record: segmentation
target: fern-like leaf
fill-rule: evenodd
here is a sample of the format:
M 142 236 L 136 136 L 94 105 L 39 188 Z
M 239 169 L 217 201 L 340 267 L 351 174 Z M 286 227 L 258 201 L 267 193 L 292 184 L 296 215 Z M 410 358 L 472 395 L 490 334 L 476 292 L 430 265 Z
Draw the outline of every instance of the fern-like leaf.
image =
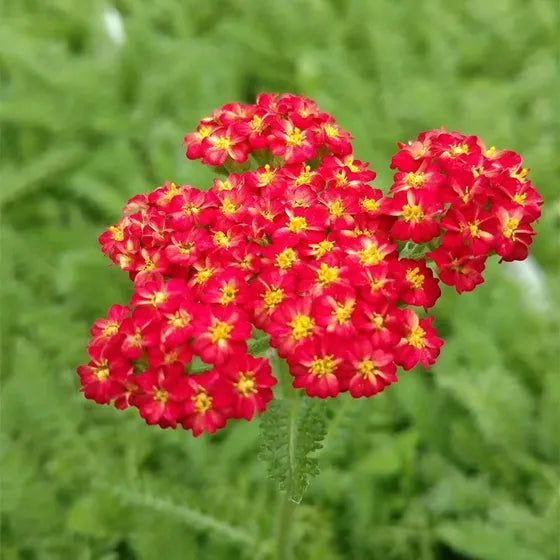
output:
M 300 400 L 297 393 L 293 398 L 277 399 L 271 403 L 261 420 L 261 429 L 260 433 L 261 447 L 260 458 L 268 464 L 268 476 L 276 481 L 281 489 L 287 492 L 289 498 L 296 503 L 300 502 L 311 478 L 319 473 L 318 459 L 312 453 L 321 448 L 326 434 L 326 412 L 323 402 L 310 399 Z
M 154 510 L 171 516 L 188 524 L 191 528 L 203 532 L 218 534 L 225 540 L 245 546 L 256 547 L 257 543 L 256 537 L 241 529 L 202 512 L 185 504 L 178 504 L 166 497 L 157 497 L 147 492 L 130 489 L 125 487 L 100 484 L 99 486 L 108 490 L 113 494 L 129 504 Z

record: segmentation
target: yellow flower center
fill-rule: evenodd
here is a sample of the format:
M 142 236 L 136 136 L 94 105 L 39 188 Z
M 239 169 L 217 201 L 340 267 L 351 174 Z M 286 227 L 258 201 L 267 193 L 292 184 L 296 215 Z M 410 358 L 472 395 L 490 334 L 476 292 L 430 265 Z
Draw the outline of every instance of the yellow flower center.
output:
M 209 268 L 203 267 L 195 274 L 195 283 L 200 284 L 201 284 L 205 283 L 208 279 L 212 277 L 213 274 L 215 269 L 210 267 Z
M 242 270 L 246 270 L 250 268 L 251 264 L 251 257 L 248 255 L 247 255 L 240 261 L 239 265 Z
M 264 186 L 265 186 L 271 183 L 275 175 L 276 171 L 276 169 L 272 170 L 269 164 L 264 165 L 264 171 L 260 172 L 259 175 L 259 183 Z
M 213 235 L 213 240 L 216 245 L 223 248 L 228 248 L 230 244 L 231 240 L 227 234 L 221 231 L 216 231 Z
M 262 217 L 269 221 L 273 221 L 273 215 L 271 211 L 267 209 L 263 210 L 260 213 Z
M 471 237 L 475 238 L 479 238 L 480 236 L 480 229 L 478 223 L 480 222 L 476 221 L 474 222 L 469 222 L 468 225 L 469 230 Z
M 362 249 L 358 252 L 359 258 L 359 263 L 363 265 L 369 265 L 373 266 L 377 264 L 383 260 L 383 256 L 380 251 L 377 245 L 372 241 Z
M 350 301 L 343 304 L 338 302 L 336 309 L 331 313 L 336 317 L 338 324 L 342 325 L 348 321 L 351 318 L 354 307 L 354 301 Z
M 319 258 L 323 256 L 334 248 L 334 244 L 332 241 L 324 240 L 316 244 L 310 244 L 311 249 L 311 253 L 314 257 Z
M 277 305 L 281 303 L 284 297 L 284 293 L 283 289 L 273 286 L 265 291 L 262 297 L 264 304 L 265 309 L 268 310 L 274 309 Z
M 296 179 L 295 184 L 297 186 L 307 183 L 311 180 L 311 168 L 310 166 L 306 166 L 305 168 Z
M 111 233 L 111 238 L 116 241 L 123 241 L 124 239 L 124 232 L 122 226 L 111 226 L 110 225 L 109 230 Z
M 233 185 L 229 183 L 230 182 L 226 179 L 218 182 L 218 191 L 222 192 L 225 191 L 229 191 L 233 190 Z
M 194 248 L 194 244 L 193 242 L 190 242 L 186 243 L 179 243 L 176 245 L 178 250 L 180 254 L 186 254 L 191 253 Z
M 111 321 L 106 324 L 106 325 L 102 330 L 102 336 L 107 338 L 117 333 L 118 331 L 119 325 L 116 321 Z
M 419 326 L 415 326 L 406 337 L 409 345 L 415 348 L 420 349 L 425 346 L 425 331 Z
M 516 231 L 519 225 L 519 220 L 515 218 L 509 218 L 506 224 L 502 230 L 504 237 L 515 240 Z
M 336 363 L 334 359 L 334 355 L 327 355 L 322 358 L 315 356 L 310 365 L 308 369 L 309 373 L 310 373 L 319 377 L 324 377 L 324 376 L 333 374 L 336 369 Z
M 512 201 L 518 204 L 523 205 L 524 205 L 525 202 L 527 197 L 527 193 L 515 193 L 512 198 Z
M 154 386 L 153 399 L 156 401 L 160 402 L 164 404 L 167 402 L 168 398 L 168 392 L 159 388 L 155 387 Z
M 320 285 L 325 286 L 330 284 L 338 280 L 339 276 L 339 267 L 329 267 L 326 263 L 322 262 L 317 272 L 317 281 Z
M 169 365 L 177 361 L 179 357 L 178 353 L 175 351 L 170 351 L 172 352 L 165 353 L 164 356 L 164 363 Z
M 296 233 L 307 230 L 308 226 L 307 222 L 305 218 L 300 216 L 294 216 L 289 219 L 288 228 L 292 233 Z
M 424 173 L 418 171 L 416 172 L 411 172 L 406 175 L 405 179 L 405 183 L 409 186 L 415 188 L 420 188 L 424 185 L 425 177 Z
M 298 146 L 304 143 L 305 138 L 303 132 L 299 128 L 295 127 L 291 133 L 287 134 L 286 143 L 291 146 Z
M 378 374 L 378 371 L 375 364 L 372 360 L 368 359 L 363 359 L 365 360 L 360 361 L 357 368 L 357 373 L 365 379 Z
M 156 267 L 155 263 L 148 257 L 149 258 L 145 258 L 145 262 L 144 264 L 141 268 L 142 271 L 147 271 L 154 270 Z
M 251 370 L 247 372 L 240 372 L 238 381 L 234 385 L 238 393 L 239 393 L 245 397 L 247 397 L 257 392 L 256 383 L 255 384 L 254 374 Z
M 169 318 L 168 322 L 172 327 L 176 329 L 180 329 L 186 327 L 191 322 L 191 317 L 189 313 L 183 310 L 179 310 L 170 318 Z
M 195 395 L 192 398 L 197 413 L 203 413 L 207 411 L 211 408 L 212 404 L 212 398 L 202 389 Z
M 492 146 L 489 148 L 484 152 L 483 153 L 485 157 L 489 158 L 493 158 L 496 154 L 497 151 L 495 146 Z
M 209 327 L 208 332 L 211 336 L 211 342 L 214 344 L 220 343 L 222 341 L 228 340 L 231 336 L 231 331 L 233 330 L 233 326 L 225 322 L 221 321 L 217 321 L 213 326 Z
M 221 210 L 223 214 L 234 214 L 239 208 L 239 206 L 238 206 L 233 203 L 232 203 L 230 199 L 226 197 L 223 201 L 221 206 Z
M 515 172 L 510 172 L 510 177 L 518 180 L 521 182 L 525 182 L 526 180 L 526 174 L 530 171 L 526 168 L 521 168 L 521 169 Z
M 470 199 L 470 188 L 467 186 L 464 191 L 460 196 L 464 204 L 467 204 Z
M 165 293 L 161 291 L 157 291 L 152 294 L 152 296 L 150 300 L 151 305 L 155 307 L 160 304 L 162 304 L 166 301 L 167 297 Z
M 377 200 L 366 197 L 360 201 L 360 204 L 364 209 L 365 210 L 369 212 L 377 211 L 379 208 L 379 203 Z
M 220 289 L 221 297 L 219 301 L 221 305 L 226 305 L 232 302 L 235 298 L 239 290 L 230 285 L 226 285 Z
M 450 152 L 451 157 L 456 157 L 462 154 L 468 153 L 469 149 L 467 144 L 458 144 L 450 146 L 449 154 Z
M 366 237 L 371 237 L 372 234 L 370 230 L 366 228 L 367 229 L 360 229 L 359 227 L 355 227 L 352 231 L 352 236 L 354 237 L 358 237 L 361 235 L 368 236 Z
M 349 168 L 351 172 L 356 173 L 360 170 L 359 166 L 354 163 L 354 159 L 352 155 L 350 155 L 346 157 L 344 161 L 344 165 Z
M 383 328 L 384 324 L 384 319 L 382 315 L 377 313 L 374 313 L 371 318 L 371 323 L 375 326 L 376 330 L 380 330 Z
M 224 136 L 220 136 L 214 141 L 214 145 L 221 150 L 227 150 L 231 147 L 232 143 L 230 139 L 228 137 Z
M 131 336 L 129 340 L 129 345 L 137 347 L 141 347 L 143 339 L 142 334 L 139 328 L 136 328 L 135 333 Z
M 338 187 L 342 187 L 348 183 L 348 180 L 345 171 L 340 171 L 334 174 L 334 176 L 336 180 L 335 186 Z
M 307 315 L 302 314 L 298 313 L 292 321 L 287 324 L 291 329 L 291 335 L 295 340 L 299 340 L 307 337 L 311 335 L 314 327 L 315 323 L 313 319 Z
M 340 217 L 344 215 L 344 210 L 345 210 L 341 200 L 340 199 L 336 199 L 336 200 L 329 204 L 328 207 L 329 213 L 330 215 L 334 215 L 336 217 Z
M 182 209 L 185 215 L 187 215 L 198 214 L 200 210 L 195 204 L 191 203 L 188 203 L 184 205 L 183 204 Z
M 250 125 L 252 130 L 255 131 L 259 130 L 262 124 L 262 118 L 259 116 L 255 114 L 252 118 Z
M 421 209 L 419 205 L 409 205 L 407 204 L 402 207 L 402 211 L 403 217 L 406 222 L 413 222 L 418 223 L 424 218 L 424 214 Z
M 171 182 L 168 189 L 166 191 L 163 196 L 164 200 L 169 201 L 178 193 L 177 185 L 173 182 Z
M 370 282 L 369 287 L 370 285 L 370 291 L 372 294 L 383 287 L 386 282 L 384 279 L 374 279 Z
M 98 363 L 95 367 L 92 367 L 92 371 L 96 378 L 100 381 L 102 381 L 108 378 L 110 374 L 109 368 L 107 359 L 102 361 Z
M 333 126 L 329 123 L 325 123 L 323 126 L 325 132 L 328 137 L 337 137 L 339 136 L 339 132 L 336 127 Z
M 292 248 L 286 248 L 276 256 L 275 263 L 276 261 L 276 266 L 282 269 L 290 269 L 293 265 L 297 259 L 297 256 L 295 252 Z
M 410 282 L 415 289 L 419 289 L 422 288 L 424 281 L 424 275 L 419 273 L 419 267 L 414 267 L 416 268 L 411 268 L 407 269 L 405 277 L 406 281 Z

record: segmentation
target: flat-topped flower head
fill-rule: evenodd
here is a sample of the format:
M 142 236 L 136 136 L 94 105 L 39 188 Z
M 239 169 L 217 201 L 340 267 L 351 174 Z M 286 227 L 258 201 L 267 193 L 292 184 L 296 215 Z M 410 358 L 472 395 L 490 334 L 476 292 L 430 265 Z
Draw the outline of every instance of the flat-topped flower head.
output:
M 432 325 L 433 317 L 420 317 L 412 308 L 432 309 L 441 295 L 439 280 L 463 293 L 482 283 L 486 260 L 495 255 L 506 262 L 527 257 L 542 203 L 519 153 L 485 146 L 479 138 L 441 129 L 421 132 L 416 139 L 401 143 L 389 166 L 396 171 L 386 193 L 370 184 L 376 175 L 366 162 L 357 160 L 352 152 L 352 136 L 308 98 L 291 94 L 260 94 L 254 103 L 227 103 L 199 121 L 196 130 L 183 137 L 187 157 L 213 167 L 223 176 L 214 178 L 206 190 L 168 180 L 148 193 L 135 195 L 125 204 L 121 218 L 98 237 L 102 252 L 132 280 L 129 306 L 115 305 L 91 327 L 88 363 L 77 367 L 82 391 L 86 398 L 121 409 L 134 406 L 146 423 L 171 428 L 181 426 L 197 435 L 223 428 L 229 419 L 251 419 L 266 409 L 276 382 L 267 359 L 248 355 L 248 347 L 262 348 L 264 340 L 286 361 L 294 388 L 302 388 L 309 397 L 328 398 L 348 391 L 353 397 L 372 396 L 397 381 L 397 366 L 408 370 L 419 364 L 428 369 L 436 360 L 443 344 Z M 265 337 L 248 346 L 251 336 Z

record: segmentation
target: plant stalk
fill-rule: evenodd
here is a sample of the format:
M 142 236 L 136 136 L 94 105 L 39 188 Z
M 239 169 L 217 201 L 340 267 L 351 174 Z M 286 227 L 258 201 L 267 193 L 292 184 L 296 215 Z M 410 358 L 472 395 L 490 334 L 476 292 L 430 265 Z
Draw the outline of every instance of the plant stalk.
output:
M 277 536 L 277 560 L 293 560 L 293 532 L 295 513 L 298 504 L 291 499 L 288 491 L 283 491 L 280 497 L 280 505 L 278 517 Z
M 289 474 L 285 490 L 281 491 L 277 523 L 277 560 L 293 560 L 294 556 L 293 549 L 293 531 L 296 511 L 298 503 L 292 499 L 292 474 L 294 470 L 296 439 L 299 408 L 299 395 L 291 385 L 291 379 L 285 362 L 276 355 L 273 361 L 274 372 L 281 388 L 283 397 L 289 403 L 290 409 L 288 431 L 288 451 L 290 460 L 289 465 Z

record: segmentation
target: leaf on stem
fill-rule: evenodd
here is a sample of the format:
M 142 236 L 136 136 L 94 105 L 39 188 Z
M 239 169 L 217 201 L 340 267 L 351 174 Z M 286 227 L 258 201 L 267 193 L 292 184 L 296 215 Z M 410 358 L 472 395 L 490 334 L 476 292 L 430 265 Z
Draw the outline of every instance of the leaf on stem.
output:
M 290 499 L 296 503 L 300 502 L 311 478 L 319 473 L 318 459 L 312 453 L 321 448 L 326 434 L 326 410 L 323 402 L 311 399 L 299 400 L 296 393 L 296 398 L 275 399 L 261 418 L 260 443 L 260 458 L 268 464 L 268 476 L 277 482 L 280 489 L 286 491 Z

